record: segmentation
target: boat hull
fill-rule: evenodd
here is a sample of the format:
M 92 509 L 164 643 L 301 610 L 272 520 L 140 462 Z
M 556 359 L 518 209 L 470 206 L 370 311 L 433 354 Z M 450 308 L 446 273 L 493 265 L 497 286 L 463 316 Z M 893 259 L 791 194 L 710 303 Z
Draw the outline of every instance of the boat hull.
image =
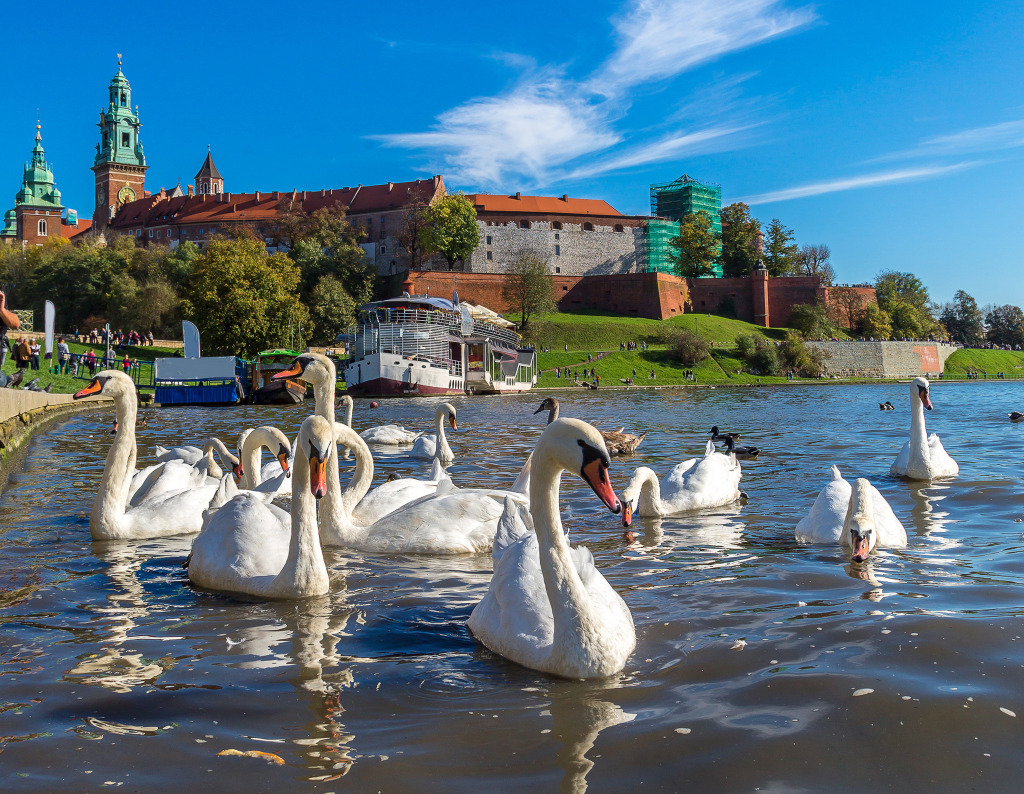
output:
M 386 397 L 456 395 L 465 394 L 465 382 L 462 377 L 446 368 L 432 365 L 422 361 L 388 354 L 375 354 L 348 365 L 345 370 L 345 379 L 348 391 L 351 395 L 366 397 Z

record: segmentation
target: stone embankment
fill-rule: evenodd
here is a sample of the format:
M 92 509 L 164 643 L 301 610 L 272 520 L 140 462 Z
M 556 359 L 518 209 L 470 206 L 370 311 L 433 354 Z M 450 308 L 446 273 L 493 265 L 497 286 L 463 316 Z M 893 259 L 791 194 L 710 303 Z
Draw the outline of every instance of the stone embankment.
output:
M 111 404 L 108 398 L 91 397 L 81 402 L 74 402 L 70 394 L 53 394 L 15 389 L 0 388 L 0 461 L 5 462 L 11 454 L 34 432 L 47 423 L 56 418 L 80 411 Z
M 825 365 L 829 374 L 839 377 L 850 377 L 903 378 L 920 376 L 935 377 L 942 372 L 946 361 L 957 348 L 950 344 L 932 342 L 826 341 L 824 342 L 807 342 L 808 347 L 820 350 L 826 355 Z

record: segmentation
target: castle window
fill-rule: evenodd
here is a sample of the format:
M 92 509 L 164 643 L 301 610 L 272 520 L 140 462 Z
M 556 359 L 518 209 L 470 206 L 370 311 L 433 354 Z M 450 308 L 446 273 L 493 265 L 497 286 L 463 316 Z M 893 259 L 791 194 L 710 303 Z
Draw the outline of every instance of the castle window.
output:
M 487 251 L 486 254 L 486 259 L 488 260 L 492 260 L 492 253 L 491 251 Z
M 156 234 L 156 238 L 159 239 L 161 238 L 161 231 L 159 230 L 157 230 Z
M 616 224 L 614 228 L 614 232 L 621 233 L 625 230 L 622 224 Z
M 562 228 L 562 223 L 557 221 L 556 221 L 552 223 L 552 228 L 557 230 L 561 230 Z
M 555 272 L 556 274 L 561 272 L 559 267 L 556 266 L 555 268 Z
M 560 256 L 560 245 L 555 244 L 554 249 L 555 256 Z
M 486 243 L 487 245 L 491 245 L 492 243 L 492 237 L 490 236 L 486 236 Z
M 519 223 L 520 228 L 525 229 L 529 229 L 530 227 L 530 221 L 525 220 L 521 220 Z
M 380 253 L 382 254 L 386 253 L 386 249 L 387 250 L 385 245 L 381 245 L 380 248 Z
M 47 236 L 47 224 L 45 219 L 40 219 L 37 224 L 38 232 L 38 236 Z
M 594 228 L 592 223 L 590 222 L 585 222 L 583 225 L 583 230 L 586 231 L 593 231 Z
M 130 134 L 127 132 L 122 132 L 122 141 L 121 143 L 122 147 L 130 147 Z
M 555 240 L 559 240 L 560 238 L 560 233 L 556 232 L 554 236 Z
M 152 238 L 153 238 L 154 234 L 154 230 L 150 229 L 149 232 L 149 237 Z

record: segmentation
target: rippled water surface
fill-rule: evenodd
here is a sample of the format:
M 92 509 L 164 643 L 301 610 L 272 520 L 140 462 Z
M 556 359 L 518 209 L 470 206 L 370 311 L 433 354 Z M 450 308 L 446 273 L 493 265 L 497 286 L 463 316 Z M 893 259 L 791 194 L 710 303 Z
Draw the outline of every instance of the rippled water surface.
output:
M 539 791 L 700 790 L 1019 790 L 1024 766 L 1024 550 L 1023 425 L 1009 425 L 1005 412 L 1024 405 L 1019 384 L 937 384 L 927 421 L 962 468 L 959 478 L 922 487 L 888 478 L 888 468 L 909 431 L 906 386 L 846 386 L 563 394 L 563 413 L 606 427 L 649 431 L 637 455 L 613 460 L 612 482 L 619 491 L 638 464 L 665 474 L 677 461 L 700 454 L 712 423 L 736 431 L 765 452 L 743 465 L 748 504 L 662 521 L 639 518 L 634 542 L 578 478 L 563 475 L 562 513 L 572 541 L 586 544 L 633 613 L 639 643 L 622 676 L 601 683 L 564 681 L 520 668 L 481 648 L 464 625 L 490 580 L 490 557 L 425 558 L 328 551 L 331 596 L 302 602 L 259 603 L 194 591 L 181 565 L 189 549 L 188 537 L 133 543 L 91 543 L 87 516 L 111 438 L 109 410 L 77 416 L 36 437 L 0 502 L 0 777 L 4 790 L 96 790 L 113 787 L 148 790 L 485 791 L 533 786 Z M 882 491 L 909 531 L 908 549 L 877 553 L 867 569 L 853 569 L 837 548 L 798 546 L 793 529 L 827 479 L 831 463 L 849 477 L 866 476 Z M 458 400 L 460 432 L 453 437 L 455 483 L 509 485 L 542 427 L 535 395 Z M 312 404 L 287 408 L 151 410 L 139 433 L 140 463 L 151 459 L 153 445 L 232 436 L 248 425 L 274 423 L 292 435 Z M 434 402 L 389 400 L 374 412 L 357 403 L 356 429 L 392 420 L 426 429 Z M 377 482 L 393 470 L 413 475 L 426 467 L 393 455 L 377 457 Z M 225 749 L 273 753 L 285 762 L 217 755 Z M 899 407 L 893 413 L 876 410 L 888 398 Z

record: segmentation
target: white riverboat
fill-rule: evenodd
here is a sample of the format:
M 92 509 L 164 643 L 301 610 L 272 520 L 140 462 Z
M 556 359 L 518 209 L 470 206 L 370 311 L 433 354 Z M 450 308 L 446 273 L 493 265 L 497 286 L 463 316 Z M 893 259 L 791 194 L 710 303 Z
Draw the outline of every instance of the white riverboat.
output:
M 406 296 L 367 304 L 360 307 L 356 325 L 349 329 L 350 349 L 344 371 L 348 392 L 358 396 L 375 397 L 505 393 L 527 391 L 537 383 L 537 352 L 523 347 L 515 326 L 485 309 L 436 297 Z

